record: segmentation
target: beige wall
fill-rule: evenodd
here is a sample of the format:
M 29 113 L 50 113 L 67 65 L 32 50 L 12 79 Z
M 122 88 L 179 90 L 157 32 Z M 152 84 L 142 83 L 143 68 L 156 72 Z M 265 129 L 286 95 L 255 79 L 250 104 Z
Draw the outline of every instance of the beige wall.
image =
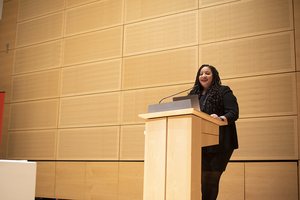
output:
M 144 120 L 137 115 L 147 112 L 147 106 L 158 102 L 161 98 L 192 86 L 198 67 L 205 62 L 214 65 L 219 71 L 224 85 L 229 85 L 237 96 L 240 108 L 240 118 L 237 123 L 240 147 L 234 154 L 221 183 L 220 199 L 230 199 L 234 193 L 237 199 L 280 199 L 298 199 L 298 175 L 300 123 L 300 94 L 297 89 L 300 85 L 300 0 L 110 0 L 106 1 L 92 0 L 55 0 L 49 1 L 29 0 L 4 0 L 2 21 L 0 29 L 0 91 L 6 91 L 2 139 L 0 150 L 0 158 L 11 159 L 26 159 L 38 161 L 36 196 L 75 199 L 142 199 L 144 144 Z

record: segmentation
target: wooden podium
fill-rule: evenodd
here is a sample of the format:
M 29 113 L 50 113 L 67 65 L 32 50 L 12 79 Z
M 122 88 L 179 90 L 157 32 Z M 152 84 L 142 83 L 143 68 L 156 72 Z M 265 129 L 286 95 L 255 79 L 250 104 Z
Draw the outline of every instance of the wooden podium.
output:
M 146 120 L 144 176 L 144 181 L 143 200 L 201 200 L 201 147 L 218 144 L 219 140 L 219 126 L 226 125 L 223 121 L 215 119 L 204 113 L 191 108 L 143 114 L 138 115 Z

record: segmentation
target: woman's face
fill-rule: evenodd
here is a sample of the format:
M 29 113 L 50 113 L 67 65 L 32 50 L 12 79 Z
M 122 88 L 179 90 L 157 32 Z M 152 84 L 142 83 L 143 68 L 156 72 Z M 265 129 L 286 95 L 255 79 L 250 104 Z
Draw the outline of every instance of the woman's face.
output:
M 199 77 L 199 81 L 202 86 L 204 89 L 205 90 L 206 90 L 211 86 L 213 78 L 213 75 L 211 69 L 208 67 L 203 67 L 200 72 Z

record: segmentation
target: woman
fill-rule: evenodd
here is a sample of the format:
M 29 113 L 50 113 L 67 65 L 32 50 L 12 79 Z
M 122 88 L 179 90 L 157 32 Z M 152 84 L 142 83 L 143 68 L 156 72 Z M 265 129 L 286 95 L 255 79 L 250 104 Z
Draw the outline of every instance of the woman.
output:
M 219 182 L 221 175 L 225 170 L 229 160 L 233 152 L 233 150 L 238 148 L 238 143 L 235 122 L 238 118 L 239 112 L 238 104 L 235 96 L 229 87 L 221 85 L 221 82 L 218 71 L 212 66 L 208 65 L 202 65 L 198 71 L 197 74 L 194 88 L 190 91 L 189 95 L 198 95 L 201 111 L 206 113 L 215 118 L 223 121 L 228 125 L 224 126 L 220 126 L 219 135 L 219 144 L 214 146 L 204 147 L 202 149 L 202 200 L 215 200 L 217 197 L 219 189 Z

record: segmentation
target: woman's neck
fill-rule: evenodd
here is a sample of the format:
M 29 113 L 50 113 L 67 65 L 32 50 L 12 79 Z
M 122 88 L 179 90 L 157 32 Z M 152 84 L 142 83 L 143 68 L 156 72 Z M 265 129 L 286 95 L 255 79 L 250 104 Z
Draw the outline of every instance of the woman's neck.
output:
M 203 96 L 207 91 L 207 89 L 203 88 L 203 89 L 201 93 Z

